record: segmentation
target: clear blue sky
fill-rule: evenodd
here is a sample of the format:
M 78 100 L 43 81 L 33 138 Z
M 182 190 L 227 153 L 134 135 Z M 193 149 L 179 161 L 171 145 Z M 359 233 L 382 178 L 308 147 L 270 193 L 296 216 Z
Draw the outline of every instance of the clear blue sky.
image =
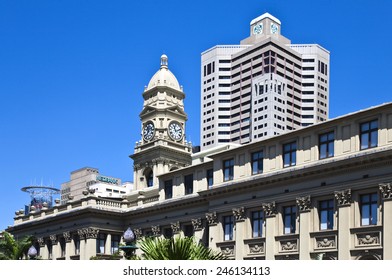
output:
M 159 67 L 161 53 L 169 56 L 169 67 L 183 86 L 186 94 L 185 109 L 188 113 L 187 138 L 195 144 L 199 144 L 200 108 L 200 56 L 203 51 L 219 44 L 237 44 L 248 35 L 250 21 L 267 11 L 282 21 L 282 34 L 295 43 L 318 43 L 331 52 L 330 79 L 330 117 L 334 117 L 383 103 L 392 101 L 392 57 L 391 53 L 392 1 L 385 0 L 373 1 L 249 0 L 190 1 L 170 0 L 163 1 L 93 0 L 0 0 L 0 191 L 0 230 L 13 223 L 14 212 L 29 202 L 29 197 L 19 189 L 32 183 L 45 184 L 60 188 L 61 183 L 68 181 L 71 171 L 87 166 L 98 168 L 103 175 L 118 177 L 125 181 L 133 181 L 132 162 L 127 155 L 132 154 L 135 141 L 140 140 L 140 125 L 138 115 L 142 108 L 142 91 Z

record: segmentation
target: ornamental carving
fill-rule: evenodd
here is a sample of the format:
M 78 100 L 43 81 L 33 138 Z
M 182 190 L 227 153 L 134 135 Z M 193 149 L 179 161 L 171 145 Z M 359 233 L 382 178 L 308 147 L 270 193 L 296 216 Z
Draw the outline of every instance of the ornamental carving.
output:
M 299 211 L 302 212 L 310 211 L 311 205 L 311 200 L 309 194 L 308 196 L 302 197 L 300 197 L 296 198 L 296 201 Z
M 250 254 L 260 254 L 264 252 L 264 247 L 262 243 L 260 244 L 249 244 L 249 250 Z
M 391 183 L 386 183 L 388 184 L 379 184 L 379 188 L 381 193 L 384 200 L 392 199 L 392 187 Z
M 297 249 L 297 242 L 295 241 L 282 241 L 281 244 L 281 250 L 284 251 L 296 251 Z
M 158 225 L 154 225 L 156 226 L 152 226 L 151 229 L 154 236 L 156 236 L 160 235 L 160 226 Z
M 378 233 L 370 233 L 366 234 L 358 234 L 357 237 L 358 241 L 358 245 L 378 245 L 380 244 L 380 240 L 379 235 Z
M 201 230 L 203 227 L 202 223 L 202 219 L 200 218 L 196 218 L 198 219 L 193 219 L 191 220 L 194 231 Z
M 57 243 L 57 236 L 55 235 L 50 235 L 49 238 L 52 245 L 56 245 Z
M 174 223 L 171 223 L 171 228 L 174 234 L 176 234 L 180 232 L 180 222 L 178 221 Z
M 272 217 L 276 215 L 277 213 L 276 205 L 275 202 L 272 202 L 268 203 L 263 203 L 262 206 L 264 212 L 266 217 Z
M 85 238 L 88 239 L 92 239 L 90 238 L 96 239 L 98 235 L 99 231 L 99 229 L 93 228 L 83 228 L 78 230 L 78 234 L 80 238 L 81 239 Z
M 245 217 L 245 211 L 244 207 L 239 207 L 241 208 L 234 208 L 232 209 L 233 213 L 233 215 L 235 219 L 236 222 L 243 221 L 244 221 Z
M 219 222 L 218 221 L 217 217 L 216 212 L 211 212 L 213 213 L 206 213 L 206 218 L 208 222 L 209 225 L 215 225 Z
M 228 257 L 230 256 L 234 256 L 234 247 L 232 246 L 223 246 L 225 247 L 221 247 L 221 251 L 223 255 Z
M 65 242 L 70 242 L 71 240 L 71 235 L 69 231 L 65 231 L 67 232 L 63 232 L 63 236 L 65 240 Z
M 40 247 L 44 247 L 45 245 L 45 241 L 43 237 L 39 237 L 38 239 L 37 237 L 37 241 Z
M 334 248 L 336 245 L 335 240 L 332 236 L 332 238 L 326 238 L 328 237 L 316 240 L 317 248 L 321 249 L 328 248 Z
M 133 231 L 136 237 L 136 239 L 138 239 L 142 237 L 142 229 L 140 228 L 136 228 L 134 229 L 133 230 Z
M 346 189 L 348 190 L 340 191 L 335 192 L 335 197 L 338 206 L 349 206 L 351 203 L 351 189 Z

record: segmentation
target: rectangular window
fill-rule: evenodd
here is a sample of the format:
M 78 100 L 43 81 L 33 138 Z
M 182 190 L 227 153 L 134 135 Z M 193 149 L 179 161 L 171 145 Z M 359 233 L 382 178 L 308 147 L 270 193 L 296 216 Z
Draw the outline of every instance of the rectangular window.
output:
M 186 195 L 194 193 L 193 192 L 193 174 L 189 174 L 191 175 L 186 175 L 184 178 L 185 193 Z
M 112 235 L 111 240 L 111 254 L 114 254 L 118 252 L 119 250 L 120 238 L 122 238 L 118 235 Z
M 233 235 L 234 221 L 234 217 L 232 216 L 225 216 L 223 221 L 224 233 L 224 241 L 233 240 Z
M 172 192 L 173 188 L 172 184 L 172 180 L 168 180 L 166 181 L 165 181 L 164 185 L 165 195 L 165 199 L 169 199 L 172 198 Z
M 163 231 L 163 233 L 164 237 L 168 239 L 172 237 L 173 237 L 173 232 L 172 228 L 165 228 Z
M 322 159 L 332 157 L 334 156 L 334 132 L 328 132 L 330 133 L 321 134 L 319 137 L 319 158 Z
M 263 152 L 261 151 L 253 153 L 252 152 L 251 158 L 252 156 L 252 175 L 258 174 L 263 172 Z
M 283 208 L 284 216 L 283 215 L 284 230 L 284 234 L 288 234 L 295 233 L 296 231 L 296 206 L 289 206 Z
M 223 165 L 224 181 L 234 180 L 233 179 L 234 171 L 234 159 L 228 159 L 230 160 L 225 160 L 223 161 Z
M 283 145 L 283 165 L 284 167 L 295 166 L 296 164 L 296 142 L 291 142 L 293 143 L 290 143 Z
M 207 173 L 206 176 L 207 180 L 208 188 L 212 188 L 213 186 L 213 169 L 210 169 L 205 172 Z
M 188 237 L 192 237 L 194 234 L 193 225 L 185 225 L 183 230 L 184 232 L 184 236 Z
M 377 217 L 378 201 L 378 197 L 377 193 L 373 193 L 371 194 L 361 195 L 360 200 L 361 221 L 361 225 L 363 226 L 372 225 L 376 225 L 377 223 Z
M 333 199 L 329 199 L 331 200 L 320 201 L 319 204 L 319 212 L 320 226 L 320 230 L 324 230 L 333 229 L 334 223 L 334 203 Z
M 96 253 L 103 254 L 105 253 L 105 246 L 106 238 L 106 234 L 102 233 L 99 233 L 97 238 L 96 241 Z
M 360 127 L 360 144 L 361 150 L 370 148 L 377 147 L 378 143 L 378 120 L 375 120 L 367 122 L 361 124 Z
M 263 211 L 256 211 L 252 212 L 252 236 L 253 238 L 258 237 L 262 237 L 263 227 L 264 222 L 264 218 Z

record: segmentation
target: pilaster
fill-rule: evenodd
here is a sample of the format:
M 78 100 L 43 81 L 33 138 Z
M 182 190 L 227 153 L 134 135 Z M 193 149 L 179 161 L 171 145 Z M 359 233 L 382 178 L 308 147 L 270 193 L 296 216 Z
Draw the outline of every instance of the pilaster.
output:
M 335 192 L 335 198 L 338 209 L 338 215 L 339 219 L 338 224 L 338 260 L 350 260 L 350 227 L 351 217 L 350 213 L 351 199 L 351 189 L 347 189 L 347 190 Z
M 216 243 L 220 241 L 218 240 L 221 240 L 220 235 L 220 233 L 218 225 L 218 221 L 216 212 L 209 212 L 211 213 L 206 213 L 206 217 L 209 229 L 209 247 L 213 249 L 213 250 L 217 250 L 218 249 Z
M 311 200 L 309 195 L 304 197 L 297 197 L 296 201 L 299 212 L 299 241 L 300 239 L 299 246 L 299 260 L 310 260 L 310 234 L 309 236 L 310 228 L 310 222 L 311 214 L 310 216 L 311 206 Z
M 274 260 L 275 258 L 275 237 L 276 231 L 275 229 L 277 216 L 276 218 L 277 211 L 275 202 L 271 202 L 269 203 L 263 203 L 262 206 L 264 212 L 266 225 L 265 228 L 265 256 L 266 260 Z
M 391 240 L 392 232 L 392 187 L 391 182 L 387 184 L 380 184 L 379 187 L 381 195 L 382 201 L 382 211 L 383 235 L 382 233 L 383 239 L 383 260 L 392 260 L 392 238 Z
M 235 222 L 235 258 L 238 260 L 242 260 L 244 257 L 244 248 L 245 224 L 245 211 L 244 207 L 239 207 L 241 208 L 236 208 L 232 209 L 233 214 Z

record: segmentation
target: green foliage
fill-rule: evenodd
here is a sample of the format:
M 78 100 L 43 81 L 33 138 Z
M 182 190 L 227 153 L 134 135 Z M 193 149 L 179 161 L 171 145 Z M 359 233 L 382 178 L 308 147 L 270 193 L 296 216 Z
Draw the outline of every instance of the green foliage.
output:
M 33 237 L 29 236 L 26 236 L 19 240 L 15 240 L 15 238 L 9 233 L 4 231 L 3 236 L 3 237 L 0 241 L 0 260 L 19 260 L 24 258 L 27 259 L 27 253 L 33 242 Z
M 167 239 L 161 238 L 147 237 L 140 240 L 138 244 L 140 249 L 144 252 L 142 258 L 148 260 L 221 260 L 228 259 L 221 253 L 217 253 L 201 244 L 197 244 L 193 238 L 187 237 L 180 237 Z

